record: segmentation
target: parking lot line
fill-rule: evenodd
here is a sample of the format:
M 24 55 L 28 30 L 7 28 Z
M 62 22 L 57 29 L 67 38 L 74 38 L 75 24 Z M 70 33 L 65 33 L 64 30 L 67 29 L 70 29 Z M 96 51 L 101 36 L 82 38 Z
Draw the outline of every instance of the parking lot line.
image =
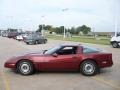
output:
M 111 82 L 107 81 L 100 77 L 90 77 L 93 79 L 100 82 L 110 86 L 116 90 L 120 90 L 120 87 Z
M 10 86 L 8 78 L 4 72 L 0 72 L 1 74 L 1 76 L 3 80 L 5 88 L 5 90 L 10 90 Z

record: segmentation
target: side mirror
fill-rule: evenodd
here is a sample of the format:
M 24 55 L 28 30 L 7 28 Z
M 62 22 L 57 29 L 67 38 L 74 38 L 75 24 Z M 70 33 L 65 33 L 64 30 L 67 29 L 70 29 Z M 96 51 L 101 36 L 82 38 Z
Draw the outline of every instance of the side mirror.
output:
M 43 50 L 43 55 L 46 51 L 48 50 Z
M 54 57 L 57 57 L 59 55 L 55 53 L 51 55 Z

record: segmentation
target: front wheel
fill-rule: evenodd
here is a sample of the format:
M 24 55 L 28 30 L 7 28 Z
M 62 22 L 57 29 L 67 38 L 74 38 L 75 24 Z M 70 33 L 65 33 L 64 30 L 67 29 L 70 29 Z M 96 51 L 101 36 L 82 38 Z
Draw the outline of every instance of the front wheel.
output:
M 29 42 L 26 42 L 27 45 L 29 45 Z
M 33 74 L 34 68 L 33 70 L 33 65 L 30 61 L 24 60 L 20 61 L 17 65 L 17 70 L 20 74 L 25 75 L 29 75 Z
M 113 48 L 118 48 L 119 46 L 117 42 L 113 42 L 112 44 Z
M 84 60 L 80 66 L 80 71 L 83 75 L 87 76 L 91 76 L 96 75 L 99 70 L 97 65 L 94 61 L 90 60 L 86 60 L 85 62 Z

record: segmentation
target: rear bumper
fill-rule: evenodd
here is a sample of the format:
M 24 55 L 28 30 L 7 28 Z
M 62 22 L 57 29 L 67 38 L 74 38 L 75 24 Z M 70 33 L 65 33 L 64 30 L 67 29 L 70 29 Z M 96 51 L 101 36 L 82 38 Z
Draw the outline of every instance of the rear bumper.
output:
M 16 40 L 23 40 L 23 38 L 16 38 Z
M 25 40 L 23 41 L 30 44 L 34 44 L 36 42 L 33 40 Z
M 99 66 L 100 68 L 111 67 L 112 67 L 113 63 L 112 59 L 111 61 L 109 61 L 105 60 L 107 61 L 102 61 Z
M 9 38 L 14 38 L 11 36 L 6 36 Z

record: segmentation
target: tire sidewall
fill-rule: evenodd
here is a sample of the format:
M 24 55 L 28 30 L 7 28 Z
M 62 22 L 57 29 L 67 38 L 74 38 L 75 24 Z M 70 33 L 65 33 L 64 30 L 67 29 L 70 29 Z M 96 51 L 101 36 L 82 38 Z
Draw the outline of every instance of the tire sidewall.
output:
M 88 76 L 93 76 L 97 74 L 99 70 L 97 65 L 94 61 L 90 60 L 85 60 L 87 61 L 83 61 L 80 66 L 80 71 L 83 75 Z M 89 74 L 85 72 L 85 64 L 88 63 L 92 65 L 93 65 L 94 70 L 93 73 L 89 73 Z
M 43 43 L 46 44 L 47 42 L 46 38 L 44 41 L 43 39 Z
M 112 44 L 113 48 L 118 48 L 119 46 L 117 42 L 113 42 Z
M 18 72 L 23 75 L 29 75 L 33 74 L 33 69 L 34 71 L 33 66 L 33 64 L 29 61 L 23 60 L 19 62 L 18 61 L 17 68 L 17 72 Z M 27 64 L 29 67 L 29 72 L 25 73 L 21 70 L 21 68 L 22 64 Z
M 39 44 L 38 43 L 37 39 L 34 44 L 37 45 L 35 44 Z

